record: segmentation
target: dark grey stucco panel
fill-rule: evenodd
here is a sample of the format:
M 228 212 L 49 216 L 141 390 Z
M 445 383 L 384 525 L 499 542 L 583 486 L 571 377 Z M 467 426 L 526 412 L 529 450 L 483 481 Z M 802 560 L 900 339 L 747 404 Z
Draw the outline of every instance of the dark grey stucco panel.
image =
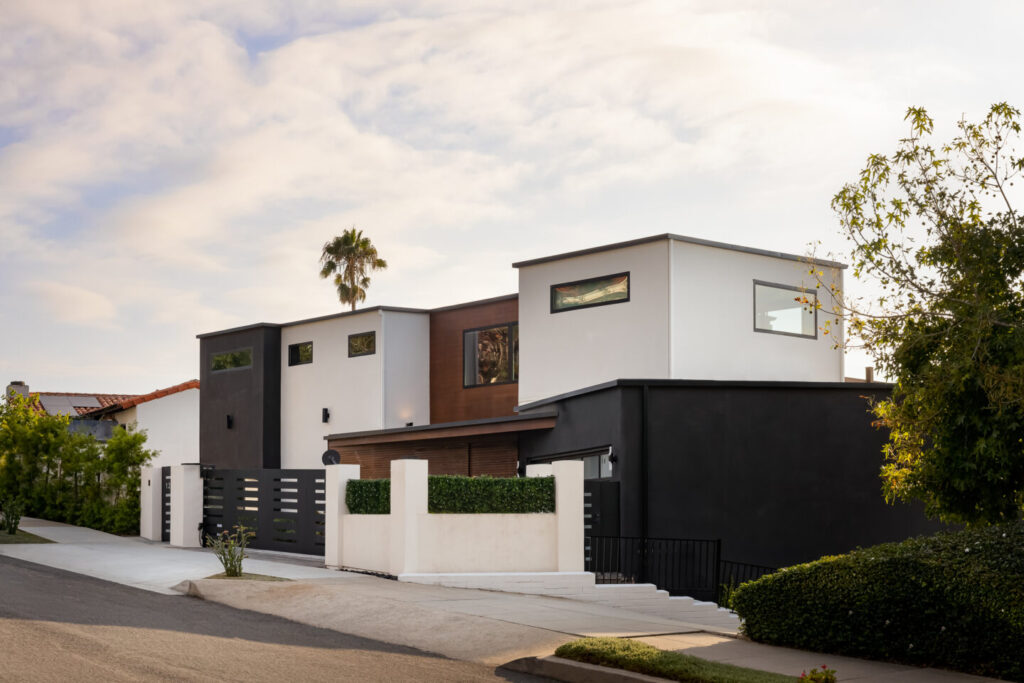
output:
M 648 413 L 650 440 L 650 536 L 722 538 L 724 559 L 773 566 L 785 566 L 866 546 L 939 530 L 942 526 L 926 519 L 920 506 L 901 504 L 893 506 L 884 503 L 879 476 L 885 434 L 872 426 L 865 395 L 884 396 L 885 390 L 762 388 L 693 388 L 651 387 Z
M 200 396 L 200 459 L 202 463 L 221 468 L 245 468 L 278 467 L 280 462 L 280 329 L 270 326 L 253 328 L 200 338 L 200 375 L 202 390 Z M 252 348 L 252 367 L 214 372 L 210 370 L 212 355 L 244 348 Z M 232 417 L 232 428 L 227 427 L 227 415 Z

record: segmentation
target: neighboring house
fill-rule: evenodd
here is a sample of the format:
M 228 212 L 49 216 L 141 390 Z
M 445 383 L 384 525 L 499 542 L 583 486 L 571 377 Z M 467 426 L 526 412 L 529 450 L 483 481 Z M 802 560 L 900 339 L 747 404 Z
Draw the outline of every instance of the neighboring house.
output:
M 199 462 L 199 429 L 200 385 L 198 380 L 191 380 L 180 384 L 143 395 L 128 396 L 119 401 L 86 413 L 85 417 L 121 426 L 133 425 L 147 434 L 146 448 L 158 452 L 148 466 L 159 467 Z
M 832 287 L 843 288 L 843 264 L 671 235 L 658 236 L 520 262 L 518 294 L 430 310 L 378 307 L 285 324 L 266 323 L 199 335 L 202 380 L 200 460 L 219 468 L 320 468 L 324 441 L 347 463 L 360 464 L 365 478 L 386 477 L 390 460 L 403 457 L 427 458 L 431 474 L 522 475 L 527 464 L 570 458 L 584 460 L 591 511 L 588 534 L 722 538 L 725 557 L 755 564 L 785 564 L 934 529 L 916 506 L 885 506 L 877 479 L 883 435 L 872 428 L 862 394 L 884 395 L 888 386 L 843 383 L 842 325 L 824 331 Z
M 94 418 L 87 416 L 90 412 L 136 397 L 130 394 L 113 394 L 62 392 L 31 392 L 29 387 L 24 381 L 17 380 L 9 382 L 4 396 L 15 393 L 27 398 L 33 396 L 37 398 L 32 404 L 35 410 L 51 415 L 62 415 L 71 417 L 70 431 L 89 433 L 102 441 L 108 439 L 111 433 L 111 425 L 101 423 Z

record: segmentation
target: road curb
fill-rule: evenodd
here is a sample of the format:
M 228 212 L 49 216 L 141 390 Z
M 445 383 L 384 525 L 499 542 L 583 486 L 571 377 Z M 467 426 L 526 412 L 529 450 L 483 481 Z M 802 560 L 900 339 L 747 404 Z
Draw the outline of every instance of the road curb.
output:
M 664 683 L 665 679 L 628 671 L 573 661 L 551 655 L 544 657 L 526 657 L 506 663 L 501 668 L 548 678 L 567 683 L 618 683 L 635 682 Z

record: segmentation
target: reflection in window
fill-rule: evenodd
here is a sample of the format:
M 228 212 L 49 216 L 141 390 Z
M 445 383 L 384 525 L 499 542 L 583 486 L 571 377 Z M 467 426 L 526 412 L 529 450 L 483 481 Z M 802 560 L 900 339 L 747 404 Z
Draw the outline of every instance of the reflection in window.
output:
M 510 323 L 497 326 L 465 331 L 463 344 L 464 360 L 464 379 L 463 383 L 465 387 L 516 382 L 518 378 L 518 323 Z
M 754 309 L 755 315 L 754 326 L 756 331 L 775 333 L 816 338 L 816 317 L 817 299 L 814 291 L 782 285 L 773 285 L 754 281 Z
M 252 347 L 238 350 L 213 354 L 211 358 L 211 371 L 219 371 L 233 369 L 251 367 L 252 363 Z
M 629 281 L 629 272 L 555 285 L 551 286 L 551 313 L 581 308 L 624 302 L 628 301 L 630 296 Z
M 350 335 L 348 336 L 348 356 L 351 357 L 369 355 L 375 354 L 375 330 L 368 332 Z
M 288 362 L 289 366 L 313 363 L 313 344 L 311 341 L 302 343 L 288 345 Z

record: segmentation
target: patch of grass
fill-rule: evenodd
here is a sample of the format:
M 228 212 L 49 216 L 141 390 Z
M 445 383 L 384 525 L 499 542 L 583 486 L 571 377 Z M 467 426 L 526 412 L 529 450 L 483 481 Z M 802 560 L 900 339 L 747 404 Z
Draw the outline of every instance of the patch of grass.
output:
M 585 638 L 562 645 L 555 652 L 556 656 L 585 663 L 611 667 L 688 683 L 791 683 L 798 680 L 795 676 L 787 676 L 710 661 L 679 653 L 661 650 L 644 643 L 628 639 L 606 638 Z
M 266 575 L 250 573 L 244 573 L 240 576 L 234 577 L 230 577 L 223 573 L 218 573 L 204 578 L 211 579 L 246 580 L 259 581 L 290 581 L 290 579 Z
M 53 541 L 19 529 L 14 536 L 5 532 L 0 532 L 0 544 L 28 544 L 53 543 Z

